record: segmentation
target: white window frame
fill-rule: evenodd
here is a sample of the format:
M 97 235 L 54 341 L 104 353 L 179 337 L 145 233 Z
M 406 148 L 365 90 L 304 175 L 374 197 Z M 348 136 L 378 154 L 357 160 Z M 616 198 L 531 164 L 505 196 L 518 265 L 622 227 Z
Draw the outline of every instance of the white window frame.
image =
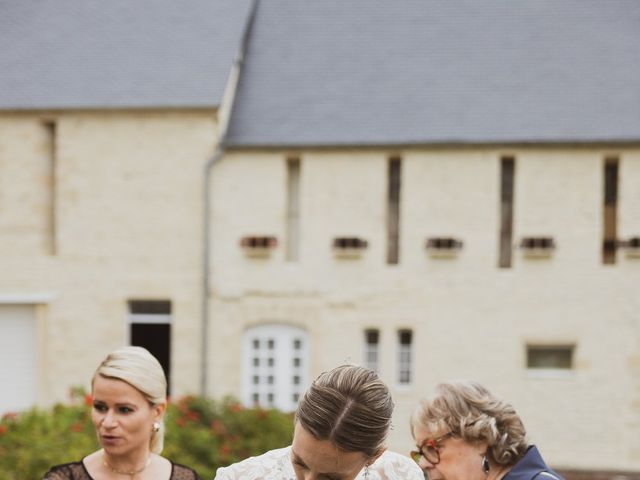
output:
M 380 374 L 380 341 L 381 333 L 379 329 L 373 328 L 364 329 L 364 356 L 363 360 L 364 366 Z M 377 342 L 373 343 L 369 342 L 369 335 L 374 332 L 377 334 Z
M 264 324 L 246 330 L 243 337 L 242 368 L 242 403 L 248 407 L 259 406 L 265 408 L 276 408 L 283 411 L 295 411 L 299 399 L 308 386 L 309 340 L 306 330 L 295 326 L 279 324 Z
M 412 329 L 405 328 L 403 329 L 398 329 L 396 337 L 397 345 L 397 377 L 396 382 L 398 386 L 404 387 L 411 386 L 414 380 L 413 359 L 414 333 Z M 409 344 L 402 344 L 402 335 L 408 332 L 411 336 L 411 340 Z M 408 380 L 405 380 L 405 376 L 408 376 Z

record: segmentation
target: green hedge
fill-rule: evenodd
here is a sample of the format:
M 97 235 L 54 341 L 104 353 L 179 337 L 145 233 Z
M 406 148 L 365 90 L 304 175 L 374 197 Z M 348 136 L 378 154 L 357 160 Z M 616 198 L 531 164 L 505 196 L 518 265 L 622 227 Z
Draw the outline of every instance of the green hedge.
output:
M 231 398 L 218 402 L 203 397 L 187 396 L 169 404 L 165 420 L 166 428 L 164 456 L 176 462 L 185 464 L 197 470 L 201 477 L 206 480 L 212 479 L 217 468 L 269 450 L 291 444 L 293 416 L 274 410 L 266 410 L 257 408 L 247 409 Z M 18 414 L 6 414 L 0 421 L 0 480 L 40 480 L 51 465 L 78 460 L 99 448 L 91 420 L 91 398 L 77 389 L 73 392 L 73 401 L 66 405 L 57 405 L 48 411 L 34 409 Z

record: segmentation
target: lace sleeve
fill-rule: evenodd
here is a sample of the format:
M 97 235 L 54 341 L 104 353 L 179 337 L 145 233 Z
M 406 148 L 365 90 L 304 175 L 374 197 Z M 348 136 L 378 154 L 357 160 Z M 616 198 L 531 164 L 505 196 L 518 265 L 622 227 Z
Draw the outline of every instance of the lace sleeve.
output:
M 296 480 L 289 459 L 289 448 L 284 448 L 271 451 L 257 457 L 252 457 L 228 467 L 222 467 L 217 470 L 214 480 Z
M 295 475 L 291 463 L 289 454 L 290 448 L 285 448 L 271 451 L 257 457 L 253 457 L 227 467 L 219 468 L 214 480 L 295 480 Z M 396 453 L 387 451 L 369 468 L 368 478 L 365 474 L 364 470 L 358 475 L 357 480 L 424 480 L 424 474 L 415 462 L 404 456 Z
M 424 480 L 424 474 L 417 464 L 409 458 L 394 452 L 387 451 L 371 466 L 369 473 L 369 480 Z
M 192 469 L 183 465 L 174 463 L 172 461 L 172 474 L 169 480 L 201 480 L 201 477 Z
M 221 467 L 217 469 L 216 474 L 214 478 L 214 480 L 233 480 L 234 476 L 233 478 L 230 467 Z
M 44 475 L 43 480 L 69 480 L 71 477 L 65 474 L 60 470 L 56 470 L 50 470 Z
M 67 464 L 54 466 L 47 472 L 43 478 L 43 480 L 91 480 L 83 466 L 80 462 L 76 462 Z

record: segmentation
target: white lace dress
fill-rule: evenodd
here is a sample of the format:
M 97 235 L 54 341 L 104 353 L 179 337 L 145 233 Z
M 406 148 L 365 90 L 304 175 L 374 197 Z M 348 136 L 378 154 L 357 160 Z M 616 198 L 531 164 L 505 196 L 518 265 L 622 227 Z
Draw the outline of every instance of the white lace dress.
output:
M 273 450 L 259 456 L 250 458 L 227 467 L 223 467 L 218 469 L 214 480 L 296 480 L 290 456 L 291 446 L 279 449 Z M 385 451 L 369 469 L 369 474 L 367 480 L 424 480 L 424 475 L 416 463 L 407 457 L 390 451 Z M 357 475 L 356 480 L 365 480 L 364 469 Z

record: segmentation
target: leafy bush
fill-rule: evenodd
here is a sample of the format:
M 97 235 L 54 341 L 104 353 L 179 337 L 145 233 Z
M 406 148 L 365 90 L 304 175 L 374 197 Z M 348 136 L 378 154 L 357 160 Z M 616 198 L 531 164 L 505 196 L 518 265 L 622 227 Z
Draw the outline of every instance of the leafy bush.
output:
M 278 411 L 257 408 L 245 409 L 231 397 L 219 402 L 204 397 L 186 396 L 169 405 L 165 419 L 166 428 L 164 456 L 176 462 L 191 466 L 205 479 L 213 478 L 217 468 L 269 450 L 290 444 L 292 435 L 292 416 Z M 71 403 L 65 405 L 59 404 L 47 411 L 35 408 L 18 414 L 6 414 L 0 421 L 0 480 L 41 480 L 45 472 L 53 465 L 78 460 L 99 448 L 91 420 L 91 398 L 79 389 L 74 389 Z
M 257 455 L 271 449 L 285 446 L 291 444 L 293 427 L 293 416 L 279 411 L 256 408 L 246 409 L 231 397 L 219 402 L 203 397 L 188 396 L 179 400 L 167 410 L 165 444 L 163 455 L 175 461 L 193 467 L 204 478 L 213 478 L 216 469 L 221 466 L 225 466 L 251 456 Z

